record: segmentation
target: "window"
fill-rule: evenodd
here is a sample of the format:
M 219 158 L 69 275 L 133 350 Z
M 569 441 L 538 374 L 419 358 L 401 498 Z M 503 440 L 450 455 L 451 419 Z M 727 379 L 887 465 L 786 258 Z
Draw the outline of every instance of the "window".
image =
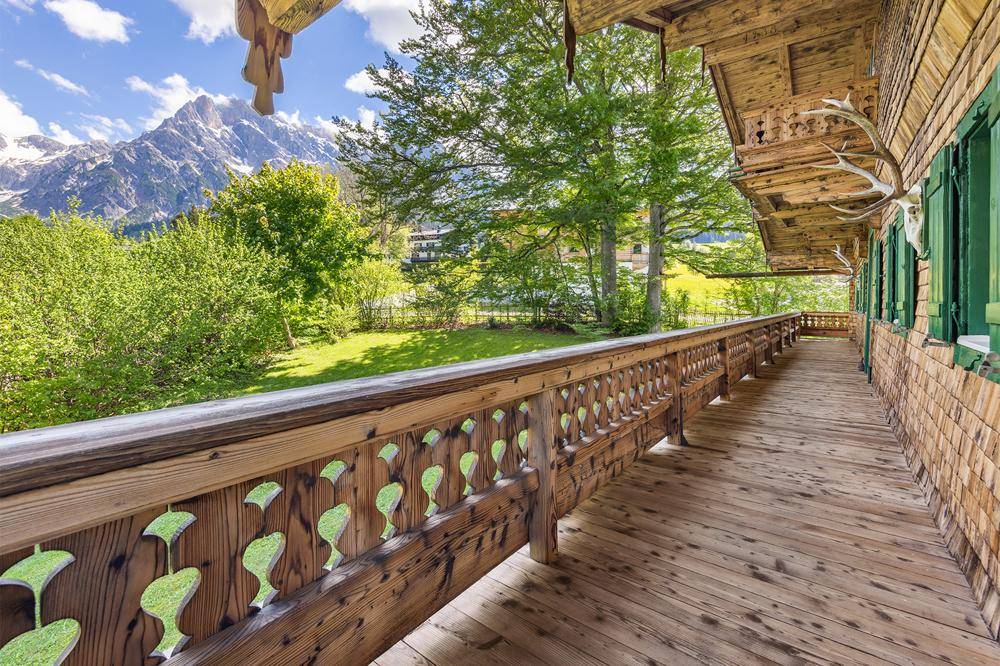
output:
M 956 311 L 956 329 L 961 342 L 982 351 L 986 349 L 1000 350 L 1000 225 L 998 221 L 997 192 L 1000 187 L 1000 170 L 997 165 L 1000 154 L 1000 77 L 1000 70 L 962 119 L 957 130 L 958 229 L 957 248 L 958 261 Z
M 641 254 L 642 252 L 642 245 L 640 244 L 635 244 L 633 247 L 632 253 L 635 254 Z
M 903 225 L 903 214 L 901 210 L 897 212 L 896 221 L 890 230 L 895 236 L 895 280 L 894 299 L 892 317 L 893 321 L 898 320 L 901 326 L 908 328 L 913 327 L 915 295 L 915 265 L 916 259 L 914 247 L 907 241 Z
M 990 83 L 957 125 L 955 144 L 943 148 L 932 162 L 930 179 L 925 190 L 925 224 L 930 273 L 928 308 L 929 335 L 981 351 L 1000 349 L 1000 205 L 997 198 L 1000 191 L 1000 68 Z

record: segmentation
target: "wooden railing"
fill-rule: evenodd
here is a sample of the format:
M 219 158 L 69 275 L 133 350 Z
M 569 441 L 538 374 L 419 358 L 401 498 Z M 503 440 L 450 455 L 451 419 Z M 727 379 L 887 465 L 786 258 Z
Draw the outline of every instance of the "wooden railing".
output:
M 368 662 L 527 542 L 533 559 L 550 562 L 557 555 L 556 520 L 664 438 L 683 443 L 683 422 L 799 337 L 799 315 L 795 313 L 290 390 L 0 436 L 0 574 L 0 644 L 37 639 L 35 634 L 65 621 L 61 657 L 74 664 L 219 663 Z
M 845 338 L 849 337 L 851 324 L 850 313 L 846 312 L 805 312 L 801 314 L 802 335 L 817 337 L 828 337 Z

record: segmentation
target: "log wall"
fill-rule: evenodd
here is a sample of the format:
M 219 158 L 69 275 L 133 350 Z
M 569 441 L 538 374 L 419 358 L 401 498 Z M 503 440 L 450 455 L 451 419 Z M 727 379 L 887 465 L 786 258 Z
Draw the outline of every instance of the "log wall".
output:
M 939 526 L 969 580 L 995 638 L 1000 630 L 1000 386 L 954 365 L 952 347 L 923 347 L 927 332 L 928 262 L 918 261 L 915 325 L 908 331 L 894 333 L 887 322 L 874 322 L 872 334 L 873 386 L 902 445 L 915 476 L 929 498 Z M 886 0 L 876 44 L 875 68 L 880 77 L 878 127 L 895 155 L 900 156 L 907 187 L 928 175 L 931 159 L 954 135 L 957 123 L 988 82 L 1000 60 L 1000 3 L 995 0 Z M 864 316 L 852 314 L 852 336 L 861 348 L 864 338 Z M 884 212 L 880 237 L 884 237 L 895 216 L 895 207 Z

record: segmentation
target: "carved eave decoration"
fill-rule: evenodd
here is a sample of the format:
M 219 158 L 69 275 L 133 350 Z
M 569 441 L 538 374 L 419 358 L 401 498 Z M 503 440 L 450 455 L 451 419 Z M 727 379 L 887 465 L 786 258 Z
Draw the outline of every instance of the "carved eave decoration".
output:
M 291 55 L 292 37 L 338 4 L 341 0 L 236 0 L 235 8 L 237 33 L 250 43 L 243 71 L 243 78 L 255 88 L 252 104 L 259 113 L 266 115 L 274 113 L 273 95 L 284 91 L 284 83 L 281 60 Z

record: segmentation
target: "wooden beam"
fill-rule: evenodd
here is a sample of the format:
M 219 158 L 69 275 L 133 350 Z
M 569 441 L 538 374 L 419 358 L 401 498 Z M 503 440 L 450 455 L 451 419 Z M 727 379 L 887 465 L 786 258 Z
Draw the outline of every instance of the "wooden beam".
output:
M 794 83 L 791 68 L 791 62 L 790 49 L 787 44 L 783 44 L 778 50 L 779 58 L 779 65 L 784 83 L 786 96 L 791 97 L 795 96 Z
M 769 26 L 782 21 L 816 15 L 835 10 L 844 0 L 729 0 L 701 6 L 678 17 L 665 28 L 664 36 L 669 49 L 673 50 L 694 46 L 701 46 L 714 41 L 731 37 Z
M 775 271 L 722 273 L 706 274 L 706 278 L 718 279 L 768 278 L 802 276 L 841 275 L 845 273 L 831 269 L 805 269 L 801 270 L 783 270 Z
M 845 0 L 837 10 L 825 13 L 821 20 L 807 21 L 799 17 L 787 19 L 762 29 L 749 31 L 723 39 L 716 39 L 704 45 L 705 59 L 708 64 L 722 64 L 757 56 L 782 46 L 787 46 L 858 26 L 870 20 L 877 14 L 878 5 L 867 0 Z
M 557 444 L 553 425 L 555 421 L 554 391 L 550 389 L 527 398 L 528 446 L 527 457 L 528 465 L 536 469 L 538 474 L 538 488 L 532 501 L 529 522 L 530 557 L 536 561 L 551 565 L 557 558 Z

